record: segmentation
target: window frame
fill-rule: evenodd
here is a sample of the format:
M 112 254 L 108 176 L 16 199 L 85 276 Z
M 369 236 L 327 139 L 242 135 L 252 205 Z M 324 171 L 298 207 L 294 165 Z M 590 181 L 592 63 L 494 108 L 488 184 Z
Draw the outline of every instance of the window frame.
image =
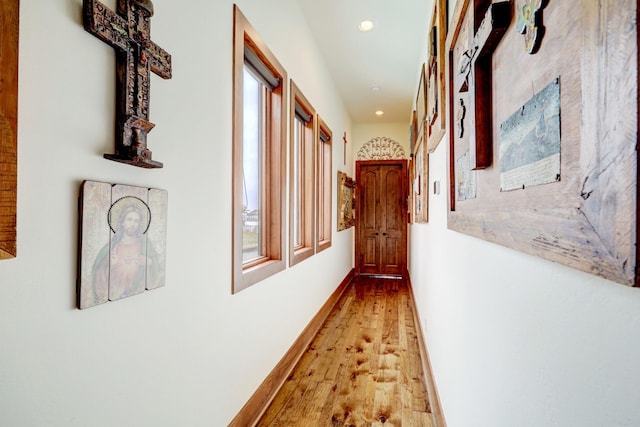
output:
M 315 169 L 316 141 L 316 127 L 317 115 L 315 110 L 292 79 L 290 85 L 290 144 L 289 183 L 290 187 L 289 202 L 289 265 L 292 266 L 315 254 L 315 207 L 316 173 Z M 307 114 L 308 120 L 302 122 L 300 153 L 301 161 L 299 165 L 299 177 L 296 173 L 296 128 L 301 121 L 296 116 Z M 299 207 L 300 215 L 299 222 L 295 219 L 297 198 L 295 192 L 296 188 L 300 190 L 301 202 Z M 300 243 L 295 242 L 296 238 L 296 225 L 299 225 L 299 231 Z M 293 185 L 298 180 L 298 186 Z
M 333 171 L 332 159 L 333 143 L 333 136 L 331 130 L 322 118 L 318 114 L 317 148 L 317 162 L 316 166 L 317 174 L 317 183 L 316 192 L 317 196 L 316 207 L 317 228 L 316 235 L 316 254 L 332 246 L 332 214 L 333 210 L 332 198 L 334 193 L 332 189 L 333 179 L 332 181 Z M 329 140 L 324 141 L 322 137 L 323 134 L 327 136 Z
M 232 265 L 233 271 L 232 292 L 236 293 L 272 275 L 285 269 L 284 250 L 285 237 L 286 139 L 286 115 L 284 111 L 287 94 L 287 74 L 285 70 L 236 5 L 234 5 L 233 81 L 233 177 L 232 200 L 233 209 L 232 222 Z M 266 119 L 264 125 L 264 158 L 262 163 L 265 167 L 261 188 L 263 228 L 262 241 L 264 254 L 260 257 L 243 263 L 243 226 L 242 222 L 243 202 L 243 107 L 245 56 L 245 48 L 248 48 L 268 71 L 279 80 L 278 85 L 271 90 L 265 105 L 264 112 Z

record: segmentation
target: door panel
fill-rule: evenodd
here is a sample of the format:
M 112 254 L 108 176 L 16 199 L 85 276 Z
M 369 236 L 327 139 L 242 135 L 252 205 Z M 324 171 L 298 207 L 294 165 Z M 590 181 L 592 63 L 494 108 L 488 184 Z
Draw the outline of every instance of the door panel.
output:
M 373 237 L 368 237 L 370 238 L 365 238 L 364 244 L 363 261 L 363 267 L 376 270 L 378 267 L 378 255 L 377 246 L 378 248 L 377 238 Z
M 378 188 L 377 181 L 377 174 L 368 171 L 364 176 L 363 183 L 363 190 L 366 194 L 364 196 L 366 200 L 375 200 L 377 197 Z M 377 228 L 376 220 L 377 220 L 376 210 L 377 206 L 374 205 L 363 211 L 364 226 L 366 231 L 371 232 Z
M 401 160 L 393 161 L 365 161 L 356 163 L 356 172 L 358 188 L 358 205 L 357 210 L 360 214 L 356 224 L 356 259 L 357 269 L 360 274 L 383 275 L 402 275 L 406 273 L 407 243 L 406 207 L 407 194 L 406 161 Z
M 399 191 L 401 188 L 401 180 L 398 171 L 392 170 L 384 173 L 385 182 L 386 197 L 382 198 L 386 212 L 384 217 L 386 221 L 386 229 L 399 231 L 401 227 L 399 223 L 404 221 L 404 215 L 398 211 L 402 211 L 402 199 L 399 195 Z
M 392 268 L 400 268 L 398 256 L 399 249 L 399 243 L 398 239 L 388 237 L 384 239 L 383 260 L 382 264 L 386 268 L 388 273 L 390 273 L 388 270 Z M 400 272 L 397 274 L 401 274 Z

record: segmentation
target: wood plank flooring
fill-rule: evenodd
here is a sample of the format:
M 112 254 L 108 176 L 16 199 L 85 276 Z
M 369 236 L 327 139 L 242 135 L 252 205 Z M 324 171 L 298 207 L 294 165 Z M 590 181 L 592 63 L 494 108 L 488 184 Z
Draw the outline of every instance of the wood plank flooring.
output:
M 263 426 L 410 426 L 429 427 L 435 425 L 425 385 L 413 315 L 413 306 L 406 280 L 357 277 L 347 288 L 301 359 L 257 424 Z

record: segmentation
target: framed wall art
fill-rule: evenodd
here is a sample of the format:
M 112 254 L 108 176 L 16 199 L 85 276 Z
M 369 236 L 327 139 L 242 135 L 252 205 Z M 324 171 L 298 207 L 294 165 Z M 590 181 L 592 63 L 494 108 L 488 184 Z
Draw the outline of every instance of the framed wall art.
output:
M 410 187 L 408 192 L 407 203 L 407 212 L 408 216 L 407 221 L 410 225 L 415 222 L 414 213 L 414 200 L 413 189 L 414 188 Z M 412 154 L 409 159 L 407 164 L 408 168 L 409 185 L 412 186 L 414 181 L 415 172 L 414 167 L 414 157 Z
M 338 203 L 337 230 L 342 231 L 354 226 L 355 224 L 355 189 L 356 185 L 354 180 L 346 175 L 344 172 L 338 171 Z
M 428 222 L 428 202 L 429 198 L 428 189 L 428 155 L 424 141 L 424 132 L 421 132 L 416 143 L 416 148 L 413 163 L 412 185 L 411 189 L 413 210 L 413 223 L 419 223 Z
M 78 290 L 78 307 L 82 309 L 142 293 L 165 285 L 167 192 L 163 190 L 91 181 L 84 181 L 81 188 L 80 205 L 80 216 Z
M 418 133 L 417 128 L 417 115 L 415 110 L 413 110 L 411 118 L 411 123 L 409 127 L 410 151 L 408 163 L 409 183 L 413 183 L 415 174 L 414 166 L 415 160 L 415 147 Z M 414 223 L 414 199 L 413 190 L 411 187 L 409 191 L 407 207 L 408 211 L 408 223 Z
M 17 164 L 18 68 L 19 12 L 19 0 L 2 0 L 0 4 L 0 145 L 0 259 L 14 258 L 17 254 Z
M 449 228 L 630 286 L 638 286 L 637 219 L 638 54 L 637 3 L 631 0 L 603 0 L 598 14 L 593 12 L 592 2 L 582 0 L 575 2 L 551 1 L 544 7 L 544 38 L 536 37 L 536 49 L 526 49 L 518 16 L 530 6 L 528 1 L 478 1 L 460 0 L 456 4 L 447 39 L 447 63 L 449 158 Z M 535 32 L 536 19 L 526 28 L 530 35 Z
M 427 94 L 426 90 L 427 88 L 426 75 L 425 64 L 422 64 L 421 71 L 416 98 L 416 103 L 415 107 L 416 115 L 416 121 L 418 133 L 422 132 L 423 128 L 424 121 L 426 120 L 427 108 Z
M 447 0 L 435 0 L 429 35 L 429 53 L 426 67 L 427 77 L 426 81 L 427 87 L 427 100 L 426 131 L 427 150 L 430 154 L 436 149 L 444 135 L 446 130 L 446 99 L 445 76 L 445 55 L 446 45 L 447 23 L 446 11 L 447 7 Z
M 411 117 L 411 122 L 409 128 L 409 133 L 410 151 L 409 156 L 413 156 L 415 149 L 415 145 L 417 138 L 418 131 L 417 128 L 417 115 L 416 110 L 413 110 Z

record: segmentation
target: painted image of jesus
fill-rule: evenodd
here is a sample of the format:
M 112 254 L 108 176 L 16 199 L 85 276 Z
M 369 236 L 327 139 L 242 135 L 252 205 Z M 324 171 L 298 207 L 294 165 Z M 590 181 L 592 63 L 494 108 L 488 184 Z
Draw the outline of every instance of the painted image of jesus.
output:
M 110 244 L 104 247 L 98 254 L 94 263 L 92 277 L 95 292 L 101 294 L 108 293 L 109 300 L 115 300 L 143 292 L 146 288 L 147 281 L 153 281 L 157 271 L 157 263 L 155 250 L 148 240 L 146 235 L 151 219 L 150 210 L 146 203 L 139 198 L 128 196 L 120 199 L 113 203 L 108 214 L 109 224 L 112 232 Z

